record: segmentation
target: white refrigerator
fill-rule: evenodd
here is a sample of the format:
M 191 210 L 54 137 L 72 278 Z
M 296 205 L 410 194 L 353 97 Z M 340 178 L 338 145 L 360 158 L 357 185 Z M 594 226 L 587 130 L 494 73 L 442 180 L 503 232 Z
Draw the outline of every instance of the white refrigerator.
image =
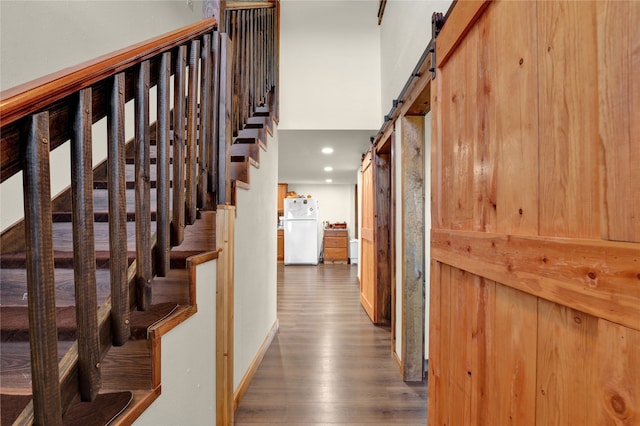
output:
M 305 264 L 318 265 L 318 203 L 316 199 L 310 198 L 284 198 L 284 265 Z

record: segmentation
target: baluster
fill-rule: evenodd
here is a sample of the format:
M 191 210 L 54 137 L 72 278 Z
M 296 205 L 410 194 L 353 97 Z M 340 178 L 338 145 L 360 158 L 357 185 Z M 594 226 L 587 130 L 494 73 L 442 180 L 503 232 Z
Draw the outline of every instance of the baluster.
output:
M 273 69 L 275 65 L 275 37 L 276 33 L 275 24 L 275 16 L 274 9 L 269 11 L 269 18 L 270 25 L 268 42 L 269 40 L 269 62 L 267 82 L 268 82 L 267 90 L 269 93 L 275 85 L 274 74 Z
M 265 104 L 267 102 L 268 84 L 268 66 L 270 58 L 269 55 L 269 44 L 268 42 L 270 34 L 269 22 L 268 15 L 268 10 L 263 10 L 264 16 L 265 36 L 263 46 L 264 50 L 265 60 L 263 70 L 263 89 L 262 91 Z
M 173 247 L 179 245 L 184 241 L 185 214 L 184 173 L 185 101 L 185 78 L 186 56 L 186 46 L 180 46 L 177 51 L 176 66 L 174 81 L 174 121 L 173 144 L 173 217 L 171 227 L 171 238 Z
M 109 213 L 108 217 L 109 225 L 111 300 L 111 323 L 114 345 L 121 346 L 130 338 L 129 290 L 127 273 L 128 265 L 127 231 L 126 182 L 125 171 L 126 165 L 125 148 L 125 74 L 121 73 L 114 76 L 111 88 L 109 107 L 107 118 L 108 152 L 108 195 Z
M 271 52 L 270 81 L 270 85 L 269 89 L 275 88 L 277 84 L 278 51 L 278 37 L 279 31 L 277 9 L 271 10 L 271 15 L 272 27 L 270 41 L 271 39 Z
M 169 177 L 170 147 L 170 86 L 171 64 L 171 52 L 164 52 L 160 60 L 157 87 L 157 124 L 156 129 L 157 151 L 157 208 L 156 212 L 157 242 L 157 276 L 165 277 L 170 268 L 170 238 L 169 197 L 170 181 Z
M 186 208 L 185 223 L 189 225 L 193 224 L 196 219 L 196 186 L 197 160 L 196 155 L 198 116 L 198 97 L 197 93 L 198 85 L 198 59 L 200 47 L 200 40 L 192 40 L 190 45 L 188 93 L 187 104 L 187 131 L 186 154 Z
M 31 364 L 34 423 L 41 425 L 62 425 L 62 415 L 57 352 L 57 340 L 52 220 L 49 161 L 49 112 L 43 112 L 29 117 L 28 136 L 25 147 L 23 173 L 26 253 L 30 345 L 31 349 Z
M 242 50 L 240 46 L 240 20 L 239 11 L 234 11 L 233 16 L 234 25 L 233 26 L 233 33 L 231 41 L 232 47 L 232 52 L 234 53 L 233 66 L 233 86 L 231 94 L 233 96 L 232 105 L 233 110 L 232 127 L 232 137 L 237 135 L 240 125 L 240 75 L 241 71 L 240 67 Z
M 94 233 L 93 184 L 92 155 L 92 96 L 91 87 L 80 91 L 78 95 L 71 139 L 71 176 L 74 264 L 74 275 L 77 333 L 80 395 L 83 401 L 93 401 L 100 388 L 100 350 L 98 338 L 96 271 Z
M 256 102 L 258 106 L 262 104 L 262 84 L 261 79 L 262 75 L 263 55 L 263 46 L 265 38 L 263 32 L 262 21 L 263 11 L 258 9 L 256 18 L 257 34 L 258 42 L 256 48 L 257 59 L 258 61 L 256 72 Z
M 278 32 L 277 13 L 277 9 L 273 9 L 271 12 L 272 32 L 270 39 L 271 51 L 271 64 L 269 68 L 269 82 L 270 80 L 269 89 L 271 94 L 270 98 L 269 106 L 274 118 L 277 122 L 277 97 L 276 93 L 277 89 L 276 84 L 277 84 L 278 48 L 277 42 Z
M 239 130 L 243 129 L 247 123 L 250 112 L 248 107 L 249 105 L 249 90 L 250 60 L 249 27 L 249 10 L 243 10 L 242 40 L 243 61 L 241 70 L 242 74 L 242 120 Z
M 211 149 L 211 71 L 211 47 L 210 45 L 211 35 L 206 33 L 203 37 L 201 55 L 201 73 L 200 96 L 200 128 L 198 164 L 200 165 L 198 176 L 198 196 L 197 205 L 201 208 L 205 208 L 207 199 L 208 163 L 208 154 Z
M 253 108 L 254 112 L 259 105 L 259 78 L 260 56 L 260 45 L 261 41 L 260 36 L 260 29 L 259 24 L 260 10 L 253 10 L 252 27 L 252 37 L 253 41 L 252 46 L 253 68 L 252 75 L 252 94 Z
M 244 39 L 244 22 L 245 10 L 238 10 L 238 36 L 237 43 L 238 55 L 237 72 L 238 84 L 237 88 L 238 92 L 238 102 L 237 106 L 238 110 L 238 120 L 235 128 L 234 135 L 237 135 L 237 132 L 242 129 L 244 122 L 244 69 L 245 65 L 244 61 L 246 50 L 245 52 Z
M 136 260 L 137 265 L 136 286 L 137 306 L 139 310 L 146 310 L 151 303 L 152 291 L 151 287 L 152 273 L 151 250 L 151 235 L 150 226 L 151 222 L 150 201 L 150 145 L 149 122 L 149 86 L 150 82 L 149 61 L 144 61 L 137 66 L 135 72 L 135 189 L 135 200 Z
M 268 45 L 267 41 L 269 36 L 268 29 L 267 10 L 262 10 L 261 16 L 262 34 L 263 32 L 262 43 L 262 52 L 263 60 L 261 68 L 261 101 L 263 105 L 266 100 L 265 93 L 266 95 L 266 69 L 268 62 Z
M 232 77 L 233 45 L 226 34 L 222 34 L 220 42 L 221 60 L 220 65 L 219 114 L 218 169 L 218 200 L 219 204 L 228 204 L 230 200 L 231 183 L 230 174 L 230 158 L 228 154 L 232 139 L 232 116 L 231 93 L 233 82 Z
M 213 71 L 212 80 L 212 106 L 211 149 L 209 152 L 210 161 L 209 174 L 210 190 L 216 193 L 215 198 L 212 202 L 212 208 L 218 204 L 218 167 L 219 125 L 219 93 L 220 71 L 220 35 L 218 31 L 213 32 L 212 47 L 212 67 Z
M 255 24 L 255 9 L 249 10 L 248 27 L 248 59 L 249 63 L 247 72 L 248 76 L 248 95 L 247 104 L 249 108 L 249 113 L 251 117 L 255 110 L 254 99 L 255 89 L 254 91 L 255 61 L 254 51 L 255 47 L 255 36 L 254 32 Z

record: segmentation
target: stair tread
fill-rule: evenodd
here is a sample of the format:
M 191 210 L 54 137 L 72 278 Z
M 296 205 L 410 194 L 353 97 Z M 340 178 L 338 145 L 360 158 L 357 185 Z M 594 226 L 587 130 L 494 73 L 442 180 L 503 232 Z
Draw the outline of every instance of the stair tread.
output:
M 4 268 L 0 270 L 0 295 L 3 306 L 27 306 L 27 274 L 25 269 L 12 269 Z M 73 269 L 61 268 L 56 268 L 54 271 L 56 302 L 56 306 L 71 306 L 75 305 L 74 273 Z M 110 294 L 110 273 L 108 269 L 96 269 L 97 298 L 98 304 L 102 304 Z
M 0 360 L 0 381 L 2 384 L 1 392 L 5 393 L 7 390 L 24 392 L 26 389 L 30 394 L 31 386 L 30 346 L 28 341 L 2 342 L 2 348 Z M 64 355 L 74 343 L 73 341 L 58 341 L 58 361 L 60 361 Z
M 94 211 L 96 212 L 108 212 L 108 189 L 93 189 Z M 130 189 L 125 192 L 126 202 L 126 206 L 127 212 L 135 212 L 135 190 Z M 156 211 L 157 205 L 157 192 L 155 188 L 150 190 L 150 207 L 151 211 Z M 172 198 L 170 190 L 170 203 Z M 72 206 L 68 206 L 69 211 Z
M 105 393 L 101 393 L 97 395 L 94 401 L 88 402 L 83 402 L 78 400 L 72 404 L 67 412 L 64 416 L 63 421 L 63 425 L 104 425 L 108 424 L 128 407 L 133 399 L 133 394 L 129 391 L 120 391 L 122 392 Z
M 72 224 L 68 222 L 57 222 L 52 224 L 53 232 L 53 244 L 54 250 L 73 252 L 73 245 Z M 94 230 L 95 250 L 109 252 L 109 223 L 97 222 L 94 225 Z M 126 226 L 127 242 L 127 251 L 135 251 L 136 247 L 135 234 L 135 222 L 127 222 Z M 151 234 L 155 233 L 156 227 L 156 222 L 151 222 Z

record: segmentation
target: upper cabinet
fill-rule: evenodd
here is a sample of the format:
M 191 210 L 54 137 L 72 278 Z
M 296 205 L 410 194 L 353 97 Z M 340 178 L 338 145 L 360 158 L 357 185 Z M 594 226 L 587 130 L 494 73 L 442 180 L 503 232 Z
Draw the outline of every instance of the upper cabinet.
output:
M 279 215 L 283 214 L 284 210 L 284 200 L 288 191 L 288 184 L 284 183 L 278 183 L 278 200 L 277 207 L 278 213 Z

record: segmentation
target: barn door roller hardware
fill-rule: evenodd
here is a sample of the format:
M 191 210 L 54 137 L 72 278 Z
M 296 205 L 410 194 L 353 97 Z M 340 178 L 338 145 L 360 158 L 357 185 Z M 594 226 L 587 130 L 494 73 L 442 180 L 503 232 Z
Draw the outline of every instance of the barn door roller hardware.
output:
M 445 21 L 444 15 L 438 12 L 434 12 L 432 16 L 432 39 L 430 43 L 429 50 L 431 53 L 431 67 L 429 70 L 432 74 L 432 79 L 435 79 L 436 75 L 436 51 L 435 47 L 436 39 Z

